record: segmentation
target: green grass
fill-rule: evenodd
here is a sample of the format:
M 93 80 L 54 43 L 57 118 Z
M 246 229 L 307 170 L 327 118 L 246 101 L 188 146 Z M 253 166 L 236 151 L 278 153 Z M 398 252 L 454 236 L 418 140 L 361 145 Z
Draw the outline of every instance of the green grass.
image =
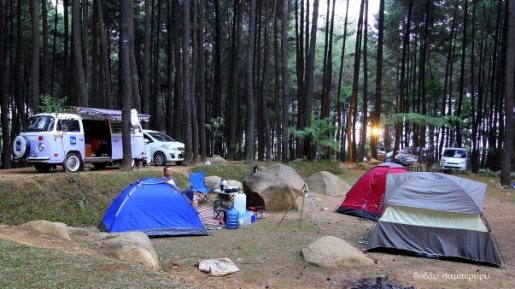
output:
M 129 171 L 113 170 L 106 172 L 83 172 L 75 174 L 55 173 L 50 175 L 38 176 L 22 180 L 0 181 L 0 224 L 13 225 L 19 225 L 34 220 L 44 220 L 56 222 L 62 222 L 72 227 L 98 225 L 106 209 L 114 198 L 127 186 L 136 180 L 147 177 L 161 177 L 162 173 L 160 170 L 150 171 Z M 319 171 L 328 171 L 341 177 L 352 185 L 359 176 L 355 174 L 343 174 L 339 167 L 340 163 L 332 161 L 324 161 L 316 163 L 290 162 L 290 166 L 298 172 L 301 177 L 306 178 Z M 252 172 L 254 165 L 241 164 L 213 165 L 207 166 L 201 165 L 190 168 L 192 172 L 204 171 L 206 176 L 215 175 L 227 179 L 242 180 Z M 186 188 L 189 184 L 188 176 L 177 172 L 174 175 L 180 188 Z M 259 170 L 277 163 L 258 162 Z

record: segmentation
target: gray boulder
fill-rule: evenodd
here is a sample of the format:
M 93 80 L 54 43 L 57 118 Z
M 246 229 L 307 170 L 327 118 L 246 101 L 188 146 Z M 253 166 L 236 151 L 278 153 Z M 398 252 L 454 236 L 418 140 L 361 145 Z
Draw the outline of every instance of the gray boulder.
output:
M 155 271 L 159 271 L 160 267 L 158 256 L 149 238 L 144 232 L 137 231 L 117 235 L 113 238 L 106 241 L 104 243 L 101 247 L 107 255 L 112 255 L 121 260 L 138 263 Z
M 339 168 L 340 169 L 344 172 L 348 172 L 348 168 L 347 167 L 344 163 L 340 163 Z
M 210 165 L 224 164 L 228 164 L 228 163 L 225 159 L 218 155 L 214 155 L 213 157 L 206 159 L 212 164 Z
M 206 177 L 205 178 L 205 185 L 213 190 L 218 189 L 220 189 L 220 181 L 222 178 L 218 176 L 208 176 Z M 235 180 L 227 180 L 228 186 L 232 187 L 236 187 L 240 188 L 242 185 L 243 184 L 239 181 Z
M 313 175 L 306 180 L 306 184 L 309 186 L 310 193 L 314 193 L 331 196 L 342 196 L 346 194 L 350 190 L 351 186 L 337 176 L 326 171 L 322 171 Z
M 263 169 L 263 173 L 279 177 L 279 178 L 285 182 L 291 187 L 293 191 L 299 194 L 303 193 L 304 180 L 302 178 L 294 169 L 288 166 L 281 164 L 277 164 Z
M 32 221 L 24 224 L 34 230 L 44 234 L 55 236 L 59 237 L 59 238 L 67 240 L 71 240 L 69 231 L 67 225 L 63 223 L 59 222 L 51 222 L 43 220 L 36 221 Z
M 295 198 L 295 194 L 290 185 L 278 177 L 273 175 L 259 172 L 249 174 L 243 181 L 244 192 L 246 193 L 247 204 L 248 202 L 250 206 L 265 206 L 267 211 L 278 211 L 287 210 Z M 295 201 L 290 209 L 298 209 L 298 206 Z
M 322 267 L 334 268 L 347 267 L 352 267 L 369 266 L 374 264 L 374 261 L 359 250 L 341 239 L 333 236 L 325 236 L 312 243 L 306 248 L 302 248 L 302 254 L 306 262 Z

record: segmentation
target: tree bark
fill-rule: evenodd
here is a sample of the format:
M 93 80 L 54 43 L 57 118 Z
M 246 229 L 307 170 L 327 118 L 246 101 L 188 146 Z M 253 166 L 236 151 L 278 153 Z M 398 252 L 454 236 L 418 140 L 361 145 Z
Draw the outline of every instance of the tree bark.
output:
M 383 55 L 383 48 L 384 26 L 384 0 L 380 0 L 379 9 L 378 29 L 377 60 L 376 83 L 374 109 L 373 115 L 371 120 L 372 124 L 371 145 L 372 157 L 376 159 L 378 158 L 377 153 L 379 132 L 380 128 L 381 103 L 382 95 Z M 376 130 L 374 134 L 374 129 Z
M 515 90 L 514 86 L 515 78 L 515 0 L 508 0 L 507 7 L 508 5 L 507 14 L 508 22 L 506 26 L 508 30 L 506 34 L 507 36 L 505 70 L 504 88 L 505 108 L 506 130 L 503 147 L 501 173 L 501 184 L 509 187 L 511 183 L 512 159 L 514 148 L 514 116 L 514 100 Z
M 120 86 L 122 105 L 122 137 L 123 155 L 122 168 L 126 170 L 130 169 L 130 166 L 132 159 L 130 133 L 130 104 L 132 97 L 132 91 L 130 69 L 130 45 L 129 41 L 130 37 L 130 22 L 131 16 L 129 15 L 131 10 L 129 6 L 133 5 L 131 0 L 120 0 L 120 75 L 121 79 Z
M 183 52 L 183 77 L 184 83 L 183 88 L 184 106 L 187 112 L 185 115 L 185 120 L 183 128 L 185 132 L 185 153 L 183 165 L 189 166 L 194 164 L 193 158 L 192 137 L 193 139 L 192 130 L 192 103 L 191 88 L 190 84 L 191 80 L 190 67 L 190 56 L 189 51 L 191 50 L 190 39 L 190 0 L 184 0 L 183 3 Z
M 1 114 L 2 130 L 2 160 L 3 168 L 11 168 L 11 144 L 9 134 L 9 123 L 8 100 L 6 91 L 5 74 L 5 42 L 4 17 L 3 0 L 0 0 L 0 21 L 0 103 L 1 107 L 0 110 Z
M 31 1 L 32 31 L 32 68 L 31 66 L 32 83 L 31 100 L 30 107 L 34 113 L 39 111 L 39 104 L 40 106 L 39 97 L 40 97 L 39 84 L 40 79 L 39 74 L 40 69 L 39 62 L 40 55 L 39 36 L 39 2 L 40 1 L 36 0 Z
M 366 0 L 361 1 L 360 11 L 356 36 L 354 68 L 353 87 L 352 95 L 348 113 L 347 118 L 346 131 L 347 137 L 347 141 L 349 148 L 347 159 L 348 162 L 356 161 L 356 157 L 354 148 L 355 142 L 354 144 L 355 139 L 352 138 L 352 126 L 354 121 L 353 119 L 354 111 L 358 108 L 356 107 L 357 103 L 358 87 L 359 78 L 361 42 L 362 41 L 363 25 L 364 3 Z
M 77 74 L 77 84 L 79 95 L 79 105 L 83 107 L 88 107 L 88 98 L 83 60 L 82 50 L 81 45 L 81 38 L 80 13 L 80 0 L 73 0 L 72 11 L 72 17 L 73 49 L 75 61 L 75 66 Z
M 103 17 L 102 0 L 96 0 L 96 5 L 98 16 L 99 36 L 100 40 L 102 60 L 103 74 L 105 78 L 105 95 L 107 108 L 114 109 L 115 105 L 114 100 L 112 94 L 111 73 L 110 66 L 108 51 L 107 47 L 105 30 Z
M 145 0 L 144 5 L 145 12 L 144 27 L 145 32 L 144 41 L 143 66 L 142 72 L 143 84 L 143 88 L 142 111 L 144 113 L 150 113 L 150 81 L 149 77 L 150 69 L 150 47 L 151 25 L 151 13 L 150 15 L 151 0 Z M 148 128 L 148 123 L 145 123 L 143 127 Z M 169 58 L 171 55 L 169 53 Z
M 249 21 L 249 35 L 246 60 L 246 84 L 247 98 L 246 96 L 247 104 L 247 123 L 245 133 L 245 158 L 244 162 L 248 164 L 255 162 L 255 115 L 256 111 L 254 101 L 253 72 L 255 35 L 256 31 L 256 0 L 250 0 Z
M 288 7 L 289 1 L 287 0 L 282 0 L 281 33 L 281 63 L 282 85 L 282 144 L 281 142 L 282 150 L 282 158 L 281 160 L 283 164 L 288 164 L 289 160 L 288 138 L 289 116 L 289 86 L 288 63 L 288 17 L 289 11 Z

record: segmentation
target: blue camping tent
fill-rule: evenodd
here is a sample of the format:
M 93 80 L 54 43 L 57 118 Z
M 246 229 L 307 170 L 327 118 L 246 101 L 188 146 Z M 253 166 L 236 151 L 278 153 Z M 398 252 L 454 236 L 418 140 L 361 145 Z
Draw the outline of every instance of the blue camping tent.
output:
M 103 232 L 108 232 L 113 233 L 133 231 L 141 231 L 145 233 L 149 236 L 179 236 L 208 235 L 206 230 L 199 216 L 198 212 L 187 198 L 179 191 L 167 183 L 157 179 L 151 178 L 144 178 L 133 183 L 120 192 L 110 205 L 104 215 L 98 227 Z

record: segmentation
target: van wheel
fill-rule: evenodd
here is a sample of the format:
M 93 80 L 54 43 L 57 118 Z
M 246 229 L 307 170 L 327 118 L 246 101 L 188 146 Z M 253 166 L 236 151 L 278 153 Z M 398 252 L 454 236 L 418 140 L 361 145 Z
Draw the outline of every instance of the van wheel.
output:
M 51 170 L 52 166 L 52 165 L 36 163 L 34 165 L 35 169 L 39 172 L 49 172 Z
M 166 157 L 162 152 L 156 152 L 154 155 L 154 161 L 155 165 L 159 166 L 163 166 L 166 165 L 167 162 Z
M 106 163 L 93 163 L 93 166 L 97 169 L 102 170 L 100 169 L 105 169 L 107 165 Z
M 82 161 L 78 155 L 74 153 L 69 153 L 66 157 L 63 166 L 65 172 L 77 172 L 82 170 L 83 169 L 83 165 Z

